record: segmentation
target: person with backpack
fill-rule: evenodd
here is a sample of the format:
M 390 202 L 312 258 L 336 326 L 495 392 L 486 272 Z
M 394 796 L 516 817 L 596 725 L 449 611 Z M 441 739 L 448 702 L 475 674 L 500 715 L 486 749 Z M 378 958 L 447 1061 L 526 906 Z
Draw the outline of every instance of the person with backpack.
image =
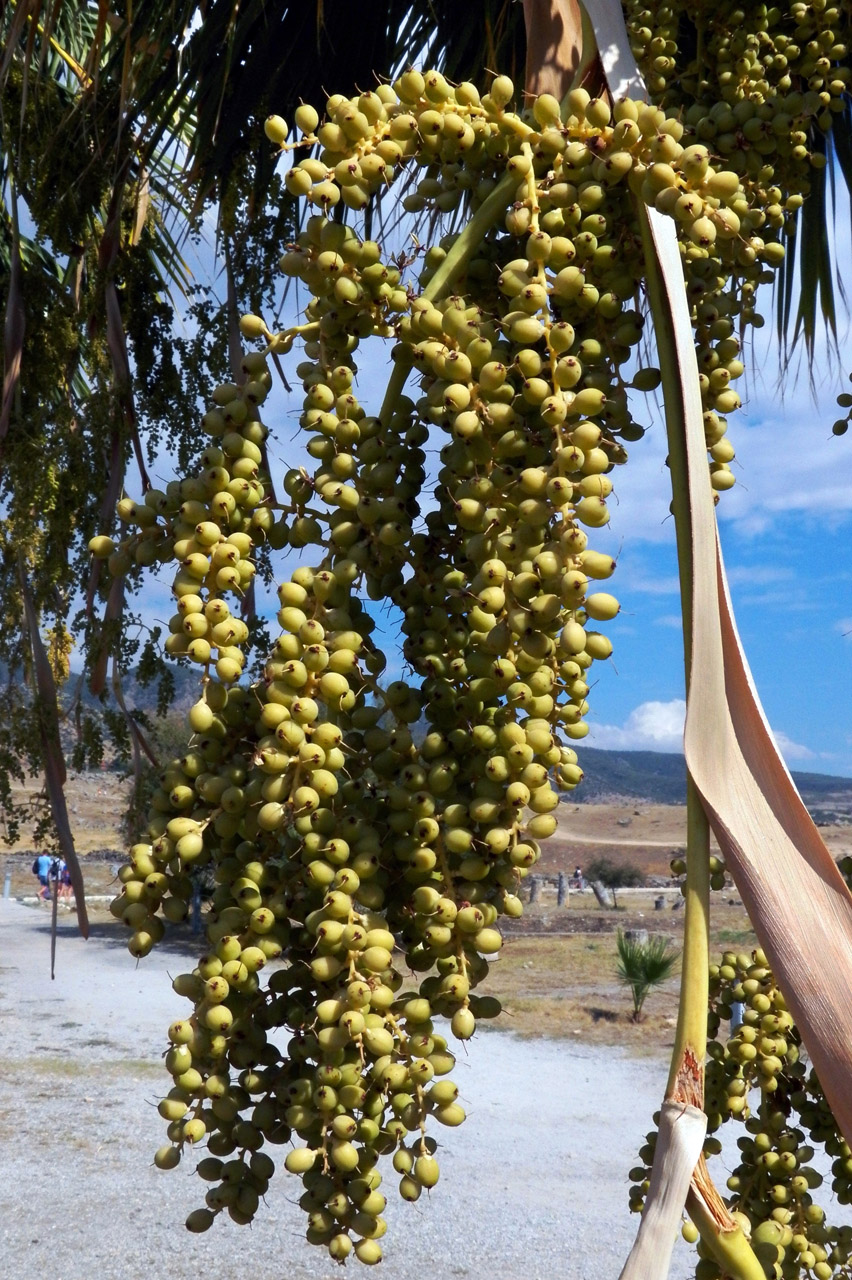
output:
M 36 858 L 32 865 L 33 874 L 37 876 L 40 885 L 39 900 L 46 901 L 51 901 L 51 892 L 49 882 L 50 871 L 53 860 L 46 851 L 42 851 Z
M 58 892 L 60 901 L 64 901 L 69 906 L 73 891 L 71 874 L 64 857 L 59 860 L 58 879 Z

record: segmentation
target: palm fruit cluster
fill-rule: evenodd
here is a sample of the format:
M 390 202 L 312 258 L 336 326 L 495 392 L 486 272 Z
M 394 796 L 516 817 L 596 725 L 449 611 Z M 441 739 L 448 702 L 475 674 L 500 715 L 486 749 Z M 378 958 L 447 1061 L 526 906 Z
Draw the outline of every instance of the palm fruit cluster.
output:
M 630 0 L 624 6 L 633 49 L 655 105 L 683 125 L 682 143 L 696 156 L 708 155 L 712 164 L 739 176 L 740 190 L 727 204 L 728 214 L 736 215 L 749 243 L 739 245 L 737 271 L 729 273 L 713 250 L 708 261 L 687 268 L 687 288 L 695 302 L 696 342 L 704 374 L 723 392 L 722 405 L 706 407 L 720 425 L 736 403 L 731 383 L 742 371 L 740 352 L 745 326 L 762 327 L 765 318 L 756 310 L 756 292 L 783 254 L 780 233 L 796 233 L 798 211 L 811 189 L 816 171 L 825 168 L 833 119 L 848 108 L 850 63 L 848 3 L 739 4 L 736 0 L 715 3 L 647 5 L 641 0 Z M 758 239 L 764 239 L 764 251 L 752 257 Z M 721 442 L 720 454 L 727 453 L 727 441 Z
M 709 880 L 711 890 L 718 891 L 724 890 L 729 883 L 727 869 L 724 858 L 717 854 L 711 854 L 708 861 L 708 868 L 710 873 Z M 672 875 L 680 880 L 680 890 L 683 897 L 687 892 L 685 876 L 687 865 L 685 857 L 678 856 L 670 860 L 670 867 Z
M 268 479 L 264 451 L 267 432 L 258 415 L 272 381 L 263 356 L 247 352 L 242 363 L 243 383 L 217 386 L 211 405 L 201 424 L 211 443 L 201 454 L 195 475 L 168 483 L 165 490 L 150 488 L 140 502 L 124 496 L 117 505 L 118 521 L 130 532 L 120 541 L 101 535 L 90 542 L 92 554 L 107 561 L 112 576 L 123 576 L 134 566 L 148 567 L 176 563 L 172 587 L 176 611 L 170 620 L 165 652 L 174 657 L 185 657 L 228 685 L 239 679 L 243 669 L 248 628 L 244 620 L 232 613 L 228 598 L 240 600 L 251 587 L 256 565 L 250 556 L 259 537 L 275 546 L 274 514 L 268 503 Z
M 371 756 L 362 744 L 376 718 L 362 691 L 376 656 L 367 636 L 373 624 L 346 582 L 345 563 L 336 570 L 300 568 L 279 588 L 281 633 L 259 684 L 249 689 L 206 676 L 202 698 L 189 715 L 196 731 L 188 754 L 165 770 L 149 816 L 146 841 L 134 847 L 113 912 L 134 929 L 130 950 L 142 956 L 163 930 L 157 911 L 174 921 L 186 914 L 192 868 L 209 864 L 216 884 L 206 929 L 209 950 L 193 972 L 176 977 L 175 989 L 193 1003 L 192 1014 L 170 1027 L 166 1065 L 175 1083 L 160 1107 L 171 1141 L 155 1158 L 164 1169 L 177 1165 L 184 1146 L 206 1141 L 207 1153 L 198 1170 L 213 1185 L 187 1224 L 202 1231 L 225 1209 L 236 1222 L 250 1221 L 275 1166 L 261 1146 L 294 1142 L 284 1166 L 303 1177 L 309 1240 L 327 1245 L 332 1257 L 379 1261 L 384 1224 L 376 1161 L 380 1152 L 394 1152 L 402 1196 L 412 1200 L 438 1180 L 426 1118 L 453 1126 L 464 1118 L 455 1086 L 443 1079 L 454 1061 L 431 1019 L 432 1007 L 414 991 L 405 991 L 392 957 L 397 942 L 383 907 L 394 887 L 381 857 L 390 833 L 386 803 L 365 775 Z M 416 899 L 416 928 L 435 915 L 432 894 Z M 417 702 L 395 706 L 398 727 L 418 714 Z M 269 960 L 286 960 L 264 986 L 258 975 Z M 488 930 L 478 928 L 465 937 L 487 947 Z
M 844 392 L 837 395 L 837 402 L 838 408 L 845 411 L 844 417 L 840 417 L 833 423 L 832 430 L 834 435 L 845 435 L 849 428 L 850 419 L 852 419 L 852 393 Z M 852 374 L 849 379 L 852 380 Z
M 721 4 L 677 2 L 651 7 L 638 0 L 628 0 L 624 7 L 633 49 L 651 95 L 665 108 L 704 105 L 708 116 L 715 106 L 713 139 L 721 138 L 718 150 L 739 155 L 743 165 L 759 168 L 758 160 L 748 160 L 742 138 L 728 137 L 753 116 L 728 120 L 723 109 L 744 101 L 770 109 L 756 117 L 773 128 L 750 127 L 744 139 L 760 148 L 758 155 L 769 156 L 783 168 L 785 161 L 793 164 L 807 160 L 809 138 L 790 137 L 790 130 L 808 129 L 813 121 L 823 133 L 830 131 L 833 114 L 844 110 L 843 97 L 849 82 L 848 56 L 849 4 L 799 0 L 789 5 L 739 4 L 734 0 L 722 0 Z M 708 132 L 710 120 L 700 127 Z
M 200 697 L 190 713 L 188 752 L 162 771 L 143 839 L 132 849 L 113 912 L 131 928 L 131 952 L 144 957 L 170 923 L 185 919 L 196 868 L 207 868 L 216 886 L 205 921 L 208 952 L 174 984 L 193 1008 L 170 1028 L 165 1060 L 174 1085 L 160 1106 L 170 1142 L 155 1157 L 161 1168 L 176 1166 L 187 1146 L 207 1146 L 198 1171 L 211 1185 L 188 1227 L 205 1231 L 219 1213 L 249 1222 L 275 1168 L 264 1146 L 290 1144 L 284 1167 L 302 1178 L 308 1237 L 339 1260 L 379 1261 L 384 1224 L 379 1158 L 389 1156 L 405 1200 L 438 1182 L 432 1125 L 462 1122 L 446 1033 L 465 1041 L 500 1005 L 475 991 L 502 943 L 499 917 L 521 914 L 520 886 L 555 827 L 559 794 L 583 778 L 573 743 L 585 736 L 592 663 L 610 656 L 611 642 L 597 627 L 616 617 L 619 601 L 603 588 L 616 563 L 588 543 L 609 518 L 613 471 L 643 432 L 627 392 L 655 389 L 660 373 L 641 364 L 643 270 L 636 200 L 675 216 L 700 339 L 713 346 L 702 382 L 713 487 L 731 484 L 724 415 L 738 400 L 728 385 L 741 371 L 732 320 L 746 285 L 779 262 L 778 244 L 764 236 L 758 199 L 714 150 L 694 142 L 663 108 L 629 100 L 611 105 L 577 88 L 561 106 L 546 94 L 516 113 L 511 81 L 498 75 L 487 93 L 415 70 L 370 93 L 297 110 L 295 143 L 278 116 L 267 121 L 267 135 L 284 150 L 310 151 L 287 171 L 287 189 L 314 207 L 295 242 L 282 248 L 281 271 L 307 288 L 304 322 L 278 334 L 253 314 L 240 323 L 250 342 L 238 381 L 216 389 L 201 425 L 209 440 L 193 475 L 118 506 L 127 536 L 92 543 L 116 576 L 172 563 L 175 606 L 166 652 L 201 668 Z M 406 169 L 418 171 L 405 207 L 437 216 L 465 205 L 470 220 L 409 258 L 388 259 L 379 243 L 328 215 L 339 204 L 356 213 Z M 270 386 L 267 356 L 285 357 L 300 342 L 301 438 L 312 465 L 287 468 L 279 501 L 271 483 L 260 407 Z M 280 633 L 257 681 L 243 677 L 253 633 L 246 602 L 261 552 L 299 561 L 278 588 Z M 354 353 L 371 336 L 393 341 L 391 373 L 383 403 L 368 410 L 358 400 Z M 365 599 L 388 601 L 400 610 L 405 678 L 382 682 L 386 664 Z M 426 444 L 440 455 L 434 485 L 428 478 Z
M 852 1159 L 808 1059 L 806 1050 L 762 950 L 749 953 L 726 952 L 710 969 L 709 1046 L 705 1077 L 705 1108 L 709 1119 L 704 1154 L 708 1159 L 722 1150 L 716 1131 L 727 1121 L 741 1122 L 745 1133 L 738 1139 L 739 1163 L 727 1179 L 727 1206 L 745 1232 L 768 1276 L 783 1280 L 823 1279 L 849 1276 L 852 1259 L 852 1227 L 831 1225 L 813 1195 L 824 1183 L 814 1164 L 816 1150 L 822 1148 L 832 1167 L 831 1190 L 837 1205 L 852 1204 Z M 631 1171 L 630 1204 L 638 1212 L 645 1200 L 656 1138 L 651 1132 L 639 1154 L 642 1163 Z M 699 1241 L 695 1280 L 720 1280 L 722 1270 Z M 684 1232 L 690 1241 L 698 1238 L 689 1223 Z
M 494 199 L 505 206 L 506 241 L 502 246 L 491 239 L 469 257 L 462 279 L 479 304 L 494 304 L 494 285 L 515 303 L 506 318 L 517 334 L 534 333 L 536 310 L 548 306 L 577 329 L 574 344 L 563 354 L 580 360 L 583 389 L 600 389 L 605 399 L 598 411 L 611 433 L 629 441 L 643 434 L 630 415 L 626 388 L 654 389 L 654 371 L 643 370 L 627 385 L 618 372 L 641 337 L 641 321 L 632 304 L 643 275 L 641 244 L 632 201 L 638 197 L 676 220 L 698 348 L 712 484 L 720 491 L 734 484 L 726 417 L 742 403 L 734 385 L 745 369 L 741 356 L 744 326 L 763 324 L 754 304 L 757 286 L 771 281 L 785 254 L 780 236 L 808 188 L 808 173 L 825 155 L 800 143 L 788 167 L 775 179 L 762 142 L 741 131 L 753 110 L 764 110 L 747 84 L 735 102 L 731 136 L 704 122 L 701 104 L 670 101 L 663 92 L 658 106 L 626 100 L 611 104 L 576 88 L 563 106 L 545 93 L 521 113 L 511 110 L 513 87 L 507 77 L 497 77 L 482 97 L 472 85 L 451 86 L 440 73 L 411 71 L 373 93 L 329 99 L 327 122 L 317 129 L 313 108 L 303 123 L 311 128 L 289 144 L 278 120 L 269 131 L 286 149 L 310 146 L 315 154 L 294 162 L 286 178 L 290 190 L 326 210 L 339 201 L 360 203 L 390 184 L 408 159 L 425 172 L 403 201 L 411 212 L 454 210 L 463 198 L 473 211 Z M 456 237 L 449 236 L 428 250 L 421 286 L 442 270 Z M 812 111 L 819 95 L 812 91 L 801 111 Z M 662 38 L 656 26 L 647 43 L 655 49 Z M 665 26 L 667 9 L 659 8 L 655 21 Z M 772 132 L 772 147 L 783 146 Z
M 209 548 L 235 545 L 231 524 L 241 523 L 240 564 L 250 582 L 252 548 L 283 526 L 212 508 L 225 477 L 207 474 L 223 462 L 205 450 L 201 472 L 180 484 L 170 505 L 160 503 L 147 527 L 178 562 L 173 589 L 179 612 L 166 649 L 203 663 L 202 696 L 189 713 L 190 751 L 164 771 L 152 804 L 145 841 L 134 846 L 113 911 L 132 928 L 131 951 L 142 957 L 163 934 L 163 921 L 186 917 L 193 867 L 211 865 L 217 886 L 207 927 L 209 954 L 174 986 L 194 1003 L 192 1015 L 171 1027 L 166 1062 L 175 1084 L 161 1105 L 171 1144 L 156 1154 L 160 1167 L 174 1167 L 184 1146 L 206 1141 L 208 1154 L 198 1169 L 213 1185 L 187 1225 L 201 1231 L 223 1210 L 238 1222 L 250 1220 L 274 1166 L 260 1146 L 295 1140 L 285 1166 L 304 1177 L 309 1240 L 326 1244 L 333 1257 L 376 1262 L 383 1225 L 375 1159 L 392 1150 L 403 1198 L 414 1199 L 439 1177 L 426 1118 L 454 1126 L 464 1118 L 455 1086 L 443 1079 L 453 1060 L 431 1017 L 446 1014 L 457 1038 L 470 1038 L 477 1018 L 495 1016 L 500 1005 L 471 993 L 503 939 L 493 926 L 499 912 L 520 913 L 515 887 L 537 856 L 536 834 L 550 834 L 555 797 L 547 767 L 527 768 L 536 753 L 565 766 L 546 720 L 519 727 L 507 711 L 500 741 L 520 777 L 507 807 L 474 795 L 492 837 L 484 859 L 461 823 L 467 809 L 452 800 L 478 786 L 484 758 L 455 733 L 451 744 L 432 734 L 416 752 L 408 725 L 421 715 L 423 691 L 398 680 L 383 690 L 373 679 L 385 660 L 366 638 L 373 625 L 353 587 L 398 594 L 407 587 L 400 572 L 422 477 L 422 429 L 413 420 L 413 404 L 400 396 L 379 441 L 381 422 L 367 419 L 352 393 L 352 368 L 318 361 L 300 367 L 306 396 L 302 422 L 319 465 L 313 476 L 294 469 L 285 477 L 287 539 L 294 547 L 321 543 L 309 511 L 318 510 L 332 549 L 320 566 L 298 568 L 279 589 L 281 635 L 268 659 L 261 684 L 246 688 L 237 683 L 248 629 L 217 632 L 225 598 L 242 590 Z M 403 991 L 391 954 L 401 940 L 413 971 L 437 968 L 416 991 Z M 348 433 L 349 454 L 321 449 L 333 414 L 335 440 Z M 269 1043 L 269 1031 L 285 1027 L 293 1037 L 283 1054 Z M 278 957 L 288 964 L 263 987 L 257 974 Z M 357 504 L 341 500 L 341 486 L 354 478 L 362 487 Z M 130 556 L 140 535 L 135 533 L 118 552 L 99 542 L 97 553 Z M 206 635 L 229 652 L 187 650 Z M 221 434 L 218 410 L 212 407 L 202 424 Z M 467 611 L 469 593 L 457 578 L 454 595 Z M 358 513 L 357 539 L 339 517 Z M 465 782 L 454 786 L 458 758 L 465 759 Z M 496 831 L 504 808 L 510 831 Z M 524 829 L 525 797 L 534 809 Z M 213 405 L 231 401 L 219 388 Z M 265 474 L 250 479 L 264 493 Z M 254 412 L 251 433 L 264 433 Z
M 692 140 L 705 143 L 742 177 L 743 184 L 765 216 L 763 225 L 777 229 L 789 223 L 810 188 L 810 176 L 825 165 L 826 138 L 836 114 L 845 111 L 850 76 L 848 36 L 849 12 L 847 4 L 795 3 L 787 6 L 745 5 L 726 1 L 720 5 L 672 3 L 652 11 L 639 2 L 625 5 L 634 50 L 655 102 L 670 114 L 679 113 Z

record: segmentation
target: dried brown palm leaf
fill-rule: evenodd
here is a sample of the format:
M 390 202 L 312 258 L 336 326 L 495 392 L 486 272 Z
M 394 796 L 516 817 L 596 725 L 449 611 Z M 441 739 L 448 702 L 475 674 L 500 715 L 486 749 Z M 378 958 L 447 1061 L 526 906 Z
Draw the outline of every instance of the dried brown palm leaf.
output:
M 134 222 L 134 227 L 130 239 L 131 245 L 136 246 L 139 242 L 146 224 L 150 205 L 150 182 L 147 170 L 143 169 L 136 186 L 136 202 Z
M 680 278 L 679 254 L 668 220 L 651 209 L 648 218 L 654 250 L 664 280 L 682 392 L 679 405 L 666 404 L 667 416 L 685 427 L 686 481 L 690 498 L 693 581 L 691 674 L 684 742 L 687 764 L 724 856 L 799 1027 L 844 1137 L 852 1138 L 852 1009 L 847 998 L 852 981 L 852 897 L 794 786 L 762 710 L 738 636 L 729 597 L 707 469 L 701 405 L 689 318 Z
M 803 1036 L 838 1124 L 848 1140 L 852 1134 L 852 1014 L 847 997 L 852 980 L 852 898 L 795 788 L 770 731 L 752 681 L 733 618 L 708 475 L 697 362 L 677 240 L 671 219 L 641 207 L 648 281 L 663 374 L 673 486 L 680 501 L 679 539 L 688 562 L 692 598 L 683 600 L 690 638 L 684 747 L 689 773 L 756 931 Z M 746 1280 L 762 1271 L 699 1164 L 690 1194 L 690 1208 L 711 1248 L 730 1274 Z M 617 0 L 586 0 L 612 96 L 644 95 Z M 670 1173 L 663 1163 L 645 1214 L 652 1212 Z M 653 1275 L 667 1275 L 667 1266 L 655 1269 Z
M 655 1158 L 647 1204 L 636 1239 L 620 1276 L 620 1280 L 648 1280 L 652 1277 L 667 1275 L 679 1223 L 696 1166 L 700 1159 L 708 1119 L 700 1108 L 669 1100 L 662 1105 Z

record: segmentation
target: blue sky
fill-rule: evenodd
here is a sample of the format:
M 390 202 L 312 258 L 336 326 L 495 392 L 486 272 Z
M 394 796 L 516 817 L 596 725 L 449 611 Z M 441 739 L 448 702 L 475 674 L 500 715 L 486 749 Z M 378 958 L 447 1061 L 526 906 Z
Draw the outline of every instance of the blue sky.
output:
M 782 394 L 777 381 L 778 351 L 768 322 L 747 354 L 747 375 L 737 384 L 745 407 L 730 418 L 729 434 L 735 445 L 737 485 L 721 497 L 718 509 L 723 547 L 738 626 L 761 700 L 783 753 L 791 768 L 852 776 L 852 436 L 832 437 L 836 395 L 847 388 L 849 370 L 829 361 L 821 342 L 812 372 L 817 391 L 813 395 L 806 366 L 787 378 Z M 635 416 L 649 427 L 644 439 L 629 446 L 630 461 L 615 472 L 610 526 L 591 532 L 590 545 L 618 557 L 618 570 L 607 586 L 621 599 L 622 613 L 605 628 L 616 646 L 612 661 L 595 665 L 587 745 L 617 749 L 680 750 L 684 707 L 683 659 L 673 522 L 668 513 L 670 497 L 662 407 L 655 397 L 640 397 Z M 271 451 L 281 466 L 301 463 L 297 421 L 302 396 L 297 381 L 291 398 L 277 382 L 264 408 L 264 419 L 272 430 Z M 388 345 L 373 341 L 358 350 L 358 395 L 368 412 L 378 411 L 388 366 Z M 165 621 L 172 611 L 165 576 L 157 586 L 149 578 L 144 609 Z M 401 670 L 393 615 L 375 607 L 392 674 Z M 295 351 L 286 363 L 290 380 L 299 357 Z M 212 260 L 205 254 L 196 269 L 210 271 Z M 771 299 L 767 294 L 763 310 L 772 315 Z
M 770 724 L 790 766 L 798 769 L 852 775 L 852 505 L 852 456 L 849 437 L 832 437 L 830 427 L 837 414 L 834 398 L 848 376 L 821 359 L 816 367 L 817 397 L 812 398 L 806 375 L 787 383 L 783 399 L 775 384 L 777 350 L 763 332 L 758 334 L 750 364 L 766 374 L 743 378 L 744 409 L 731 416 L 729 432 L 737 450 L 735 489 L 723 494 L 717 510 L 733 602 L 744 648 Z M 618 471 L 618 502 L 600 548 L 621 554 L 612 587 L 624 608 L 608 629 L 616 647 L 609 671 L 602 671 L 591 701 L 591 746 L 678 750 L 683 716 L 683 660 L 673 522 L 667 517 L 668 493 L 664 429 L 659 412 L 653 409 L 647 436 L 631 447 L 629 464 Z

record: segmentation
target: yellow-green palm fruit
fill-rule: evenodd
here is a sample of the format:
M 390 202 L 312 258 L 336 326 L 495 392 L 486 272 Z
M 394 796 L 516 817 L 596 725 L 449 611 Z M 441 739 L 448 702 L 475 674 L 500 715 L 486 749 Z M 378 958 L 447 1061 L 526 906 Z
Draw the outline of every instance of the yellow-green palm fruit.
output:
M 578 556 L 578 560 L 583 573 L 592 578 L 597 580 L 609 578 L 615 570 L 616 562 L 613 557 L 588 549 L 583 549 Z
M 352 1253 L 353 1245 L 351 1239 L 345 1232 L 339 1232 L 331 1238 L 328 1243 L 328 1250 L 331 1257 L 338 1262 L 343 1262 Z
M 374 1240 L 365 1238 L 360 1240 L 355 1244 L 354 1249 L 355 1255 L 359 1261 L 367 1265 L 373 1265 L 380 1262 L 382 1258 L 382 1251 L 380 1245 Z
M 612 655 L 613 648 L 612 643 L 607 636 L 595 631 L 585 630 L 585 649 L 590 658 L 597 660 L 604 660 Z
M 168 1145 L 158 1149 L 154 1157 L 154 1163 L 157 1168 L 166 1170 L 175 1168 L 180 1163 L 181 1155 L 180 1147 Z
M 488 96 L 491 102 L 498 111 L 506 107 L 514 95 L 515 89 L 512 81 L 507 75 L 500 75 L 495 78 L 490 87 Z
M 307 135 L 312 135 L 316 130 L 319 123 L 319 117 L 315 108 L 309 104 L 302 103 L 295 109 L 294 116 L 294 122 L 302 134 Z
M 315 1149 L 304 1147 L 298 1147 L 290 1151 L 285 1159 L 285 1166 L 289 1172 L 300 1174 L 306 1173 L 314 1167 L 318 1153 Z
M 256 339 L 271 336 L 264 322 L 261 317 L 251 314 L 245 314 L 240 317 L 239 325 L 240 331 L 245 338 Z
M 280 146 L 285 142 L 289 130 L 286 122 L 282 117 L 275 115 L 271 115 L 266 120 L 264 124 L 264 130 L 270 141 Z
M 712 488 L 717 491 L 723 491 L 732 488 L 736 482 L 736 478 L 726 463 L 718 462 L 711 465 L 710 474 L 710 479 Z
M 455 1036 L 459 1039 L 469 1039 L 474 1033 L 476 1025 L 475 1017 L 468 1008 L 462 1007 L 453 1014 L 451 1021 L 451 1028 Z
M 581 523 L 594 528 L 603 527 L 610 519 L 609 509 L 603 499 L 595 497 L 587 497 L 582 499 L 575 505 L 574 512 L 576 517 Z
M 202 1233 L 208 1230 L 214 1222 L 215 1214 L 208 1209 L 204 1208 L 195 1210 L 188 1215 L 185 1225 L 190 1232 L 197 1233 Z
M 589 616 L 597 621 L 605 621 L 613 619 L 620 610 L 620 604 L 616 598 L 610 594 L 600 592 L 587 596 L 585 602 L 585 609 Z
M 436 1185 L 439 1180 L 440 1172 L 438 1164 L 434 1157 L 427 1155 L 421 1155 L 416 1158 L 413 1169 L 414 1177 L 421 1186 L 430 1189 Z

